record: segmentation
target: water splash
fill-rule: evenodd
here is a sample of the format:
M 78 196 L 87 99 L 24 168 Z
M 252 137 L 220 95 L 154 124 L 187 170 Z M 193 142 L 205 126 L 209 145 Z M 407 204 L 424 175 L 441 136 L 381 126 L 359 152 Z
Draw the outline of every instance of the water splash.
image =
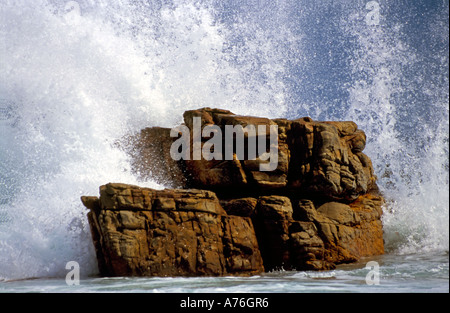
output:
M 345 25 L 348 32 L 354 36 L 353 58 L 351 63 L 353 81 L 349 89 L 350 97 L 350 107 L 347 117 L 355 121 L 365 130 L 369 138 L 367 152 L 373 159 L 379 179 L 379 184 L 388 200 L 384 218 L 385 232 L 388 251 L 396 251 L 402 253 L 448 250 L 449 244 L 448 212 L 449 200 L 448 151 L 448 128 L 449 122 L 448 99 L 448 15 L 448 6 L 442 5 L 420 12 L 405 12 L 406 16 L 395 16 L 392 8 L 385 5 L 383 15 L 379 12 L 379 23 L 375 25 L 362 23 L 365 11 L 355 11 L 349 16 Z M 424 24 L 423 36 L 432 35 L 427 41 L 429 47 L 425 50 L 407 32 L 407 24 L 400 23 L 406 19 L 424 18 L 426 14 L 428 18 Z M 438 11 L 438 7 L 444 11 Z
M 208 106 L 225 108 L 240 114 L 293 118 L 309 116 L 319 120 L 353 119 L 368 133 L 367 153 L 373 159 L 381 188 L 390 201 L 384 220 L 387 243 L 390 250 L 404 252 L 439 249 L 448 250 L 448 47 L 448 13 L 448 2 L 432 4 L 424 16 L 411 11 L 407 17 L 395 15 L 410 6 L 402 2 L 390 3 L 379 0 L 379 25 L 366 25 L 367 1 L 336 1 L 332 4 L 293 0 L 277 4 L 272 1 L 195 1 L 179 0 L 141 1 L 96 1 L 21 0 L 1 2 L 0 11 L 0 183 L 0 279 L 59 276 L 65 275 L 65 263 L 74 260 L 82 265 L 82 276 L 97 273 L 95 258 L 84 210 L 79 200 L 80 195 L 97 195 L 99 185 L 114 181 L 160 188 L 155 183 L 138 181 L 131 173 L 127 156 L 113 144 L 123 136 L 149 126 L 172 126 L 179 123 L 184 110 Z M 406 22 L 416 21 L 418 16 L 426 27 L 426 43 L 416 42 Z
M 0 226 L 0 277 L 9 278 L 60 276 L 65 273 L 65 263 L 74 260 L 83 265 L 83 274 L 88 275 L 97 272 L 85 211 L 79 200 L 80 195 L 98 194 L 98 186 L 113 181 L 159 187 L 154 182 L 140 182 L 131 174 L 127 156 L 113 144 L 127 134 L 152 125 L 169 126 L 177 124 L 185 109 L 207 106 L 225 107 L 243 114 L 257 111 L 261 115 L 272 115 L 284 112 L 283 84 L 278 77 L 284 70 L 274 49 L 269 39 L 260 47 L 262 34 L 256 34 L 238 45 L 226 45 L 230 30 L 219 27 L 209 6 L 183 1 L 161 3 L 156 9 L 153 2 L 138 4 L 132 1 L 110 2 L 66 2 L 42 1 L 8 1 L 1 4 L 0 39 L 2 43 L 0 60 L 0 94 L 10 106 L 3 109 L 15 117 L 16 122 L 2 125 L 1 150 L 0 154 L 2 174 L 0 182 L 1 193 L 8 196 L 2 203 L 2 220 Z M 254 65 L 251 56 L 256 54 L 259 63 Z

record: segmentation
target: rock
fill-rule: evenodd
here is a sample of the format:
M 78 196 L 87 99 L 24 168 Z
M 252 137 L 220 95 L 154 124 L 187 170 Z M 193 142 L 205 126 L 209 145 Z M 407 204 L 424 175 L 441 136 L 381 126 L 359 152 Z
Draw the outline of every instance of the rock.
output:
M 82 197 L 82 201 L 89 211 L 88 216 L 101 276 L 198 276 L 253 275 L 278 269 L 293 270 L 330 270 L 340 264 L 354 262 L 364 257 L 384 254 L 382 215 L 383 198 L 378 192 L 372 162 L 363 152 L 366 144 L 366 134 L 353 122 L 317 122 L 307 117 L 294 120 L 239 116 L 225 110 L 206 108 L 184 112 L 184 122 L 179 130 L 189 130 L 189 158 L 176 161 L 171 156 L 171 147 L 180 138 L 172 138 L 170 128 L 146 128 L 128 139 L 129 145 L 126 150 L 131 155 L 133 171 L 143 180 L 150 179 L 173 189 L 157 190 L 121 184 L 110 184 L 100 187 L 100 197 Z M 231 128 L 247 127 L 248 132 L 236 133 L 231 138 L 234 149 L 227 159 L 194 159 L 194 145 L 215 154 L 210 144 L 218 134 L 224 133 Z M 267 147 L 263 154 L 252 158 L 248 149 L 254 142 Z M 269 161 L 263 158 L 269 155 L 277 160 L 276 166 L 267 172 Z M 251 132 L 251 125 L 265 129 L 266 133 L 260 136 Z M 222 136 L 218 150 L 225 151 L 229 146 Z M 242 139 L 245 153 L 241 155 L 236 143 Z M 199 138 L 202 129 L 207 131 Z
M 357 129 L 357 125 L 352 122 L 315 122 L 308 118 L 291 122 L 289 136 L 291 151 L 290 174 L 288 178 L 290 187 L 308 193 L 314 197 L 349 202 L 354 200 L 374 187 L 376 179 L 370 159 L 361 152 L 365 146 L 365 135 L 363 131 Z
M 366 141 L 365 133 L 352 122 L 318 122 L 308 118 L 294 120 L 261 118 L 249 116 L 240 116 L 225 110 L 206 108 L 184 112 L 184 120 L 191 133 L 191 159 L 174 162 L 169 153 L 171 144 L 174 140 L 167 129 L 144 129 L 138 137 L 137 147 L 132 155 L 134 168 L 145 177 L 167 182 L 173 181 L 172 185 L 188 188 L 206 189 L 211 190 L 222 196 L 226 195 L 267 193 L 272 194 L 301 194 L 310 197 L 339 201 L 351 202 L 375 187 L 376 179 L 370 159 L 363 152 Z M 258 156 L 254 159 L 248 158 L 248 148 L 251 136 L 249 132 L 244 132 L 244 145 L 245 157 L 240 159 L 234 149 L 232 159 L 226 160 L 225 155 L 226 146 L 222 147 L 222 158 L 218 160 L 194 160 L 192 153 L 193 148 L 194 118 L 200 118 L 199 127 L 217 126 L 224 137 L 227 127 L 239 125 L 243 127 L 250 125 L 265 127 L 266 131 L 267 151 L 271 143 L 269 127 L 277 127 L 276 166 L 273 171 L 261 171 L 261 165 L 269 163 Z M 203 136 L 199 143 L 201 148 L 212 138 Z
M 266 269 L 268 270 L 291 269 L 290 250 L 290 243 L 289 228 L 292 217 L 292 206 L 290 201 L 287 197 L 273 196 L 264 196 L 259 199 L 257 209 L 257 213 L 253 218 L 258 240 L 261 244 L 260 247 Z
M 333 263 L 327 262 L 324 258 L 325 250 L 323 241 L 320 237 L 317 228 L 313 222 L 307 221 L 295 220 L 293 207 L 290 199 L 282 196 L 264 196 L 259 198 L 257 209 L 257 214 L 253 216 L 253 220 L 260 245 L 261 252 L 266 270 L 276 270 L 280 269 L 289 270 L 327 270 L 336 267 Z
M 259 198 L 259 205 L 257 209 L 258 215 L 263 217 L 267 220 L 292 220 L 293 211 L 291 202 L 289 198 L 281 196 L 263 196 Z
M 324 244 L 324 260 L 331 263 L 338 264 L 355 262 L 363 257 L 384 254 L 384 250 L 383 231 L 381 219 L 382 213 L 383 198 L 374 191 L 361 196 L 349 205 L 335 202 L 329 202 L 322 205 L 316 209 L 314 205 L 311 201 L 305 200 L 299 202 L 297 208 L 297 215 L 302 217 L 302 219 L 313 223 L 317 227 L 318 233 Z
M 214 192 L 201 190 L 165 190 L 161 191 L 120 184 L 109 184 L 100 188 L 100 198 L 83 196 L 82 201 L 90 211 L 88 215 L 100 270 L 102 276 L 200 276 L 253 275 L 268 270 L 330 270 L 339 264 L 354 262 L 365 256 L 384 254 L 383 232 L 381 220 L 383 199 L 372 191 L 349 204 L 326 202 L 317 208 L 311 200 L 296 200 L 281 196 L 266 196 L 227 200 L 222 200 L 226 213 Z
M 170 149 L 174 141 L 170 136 L 171 129 L 158 127 L 144 129 L 138 134 L 134 136 L 128 136 L 125 140 L 124 148 L 131 157 L 131 164 L 134 174 L 142 180 L 146 180 L 150 178 L 157 183 L 166 186 L 173 188 L 183 188 L 186 184 L 186 180 L 180 163 L 173 160 L 170 155 Z
M 251 217 L 254 215 L 258 201 L 256 198 L 253 198 L 249 197 L 251 198 L 246 198 L 226 200 L 221 201 L 223 207 L 229 215 L 234 215 L 247 217 Z
M 210 162 L 202 160 L 185 160 L 184 162 L 186 169 L 185 173 L 188 178 L 188 183 L 187 187 L 191 187 L 203 189 L 205 188 L 213 190 L 219 193 L 223 193 L 227 191 L 233 193 L 242 188 L 249 190 L 257 188 L 270 189 L 285 187 L 286 185 L 288 156 L 286 149 L 278 149 L 278 167 L 272 172 L 264 172 L 260 171 L 260 166 L 266 162 L 259 158 L 252 160 L 247 158 L 243 159 L 239 159 L 234 149 L 233 160 L 227 161 L 223 158 L 222 160 Z M 215 125 L 220 128 L 224 137 L 225 135 L 227 126 L 239 126 L 246 127 L 249 125 L 260 126 L 264 126 L 267 133 L 267 140 L 269 141 L 270 126 L 278 126 L 275 122 L 269 119 L 265 118 L 246 116 L 239 116 L 227 111 L 206 108 L 201 110 L 187 111 L 184 115 L 184 120 L 186 125 L 193 131 L 193 126 L 192 119 L 195 117 L 201 117 L 202 121 L 202 127 L 206 125 Z M 249 149 L 248 149 L 250 134 L 246 131 L 244 134 L 244 145 L 243 149 L 247 156 Z M 210 138 L 205 138 L 202 143 L 203 144 Z M 283 147 L 281 141 L 279 147 Z
M 275 270 L 279 269 L 292 270 L 324 270 L 333 269 L 338 264 L 354 262 L 366 256 L 379 255 L 384 253 L 383 231 L 381 221 L 383 198 L 372 191 L 349 204 L 334 202 L 326 202 L 316 207 L 313 201 L 305 199 L 292 199 L 282 196 L 262 196 L 258 198 L 245 198 L 222 201 L 227 212 L 252 218 L 266 270 Z
M 100 198 L 83 197 L 82 201 L 90 211 L 88 215 L 100 270 L 101 276 L 213 276 L 236 275 L 254 275 L 264 271 L 263 265 L 251 219 L 237 216 L 229 216 L 220 205 L 216 195 L 210 191 L 190 190 L 156 190 L 120 184 L 108 184 L 100 188 Z

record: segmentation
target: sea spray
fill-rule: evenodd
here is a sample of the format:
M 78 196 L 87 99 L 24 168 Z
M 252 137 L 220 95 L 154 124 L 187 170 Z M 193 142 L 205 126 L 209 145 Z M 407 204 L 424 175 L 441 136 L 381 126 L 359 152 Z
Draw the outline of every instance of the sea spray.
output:
M 144 127 L 157 125 L 166 126 L 178 123 L 173 119 L 187 109 L 202 106 L 224 106 L 244 114 L 257 110 L 262 114 L 271 115 L 285 111 L 282 84 L 277 75 L 283 68 L 273 69 L 269 65 L 279 63 L 270 42 L 266 40 L 264 50 L 258 48 L 261 65 L 267 64 L 263 70 L 252 68 L 251 75 L 238 69 L 251 61 L 247 53 L 252 53 L 257 45 L 248 40 L 239 47 L 244 51 L 223 52 L 227 32 L 216 26 L 212 13 L 204 6 L 183 1 L 154 8 L 145 4 L 139 5 L 125 1 L 114 4 L 87 2 L 70 3 L 53 1 L 18 2 L 1 2 L 1 15 L 7 17 L 0 22 L 1 46 L 0 66 L 2 70 L 0 89 L 4 111 L 14 117 L 2 125 L 2 174 L 0 184 L 1 192 L 9 196 L 2 203 L 3 220 L 0 229 L 0 277 L 4 279 L 64 276 L 66 262 L 75 261 L 81 264 L 81 275 L 91 275 L 97 272 L 95 256 L 86 219 L 86 212 L 80 201 L 80 195 L 96 194 L 100 185 L 115 181 L 159 188 L 155 183 L 138 181 L 131 173 L 127 155 L 115 145 L 121 138 Z
M 352 80 L 349 90 L 349 107 L 347 118 L 355 121 L 365 130 L 368 137 L 367 153 L 372 157 L 379 180 L 378 184 L 388 201 L 385 210 L 384 223 L 387 250 L 391 252 L 410 253 L 437 251 L 448 251 L 449 243 L 448 215 L 449 208 L 448 137 L 449 116 L 448 111 L 448 15 L 448 5 L 434 6 L 422 12 L 407 10 L 398 16 L 394 6 L 388 7 L 385 2 L 379 1 L 383 9 L 377 8 L 377 23 L 367 22 L 367 16 L 373 13 L 374 6 L 366 7 L 370 10 L 349 10 L 349 14 L 343 17 L 345 30 L 354 36 L 351 58 Z M 406 19 L 424 19 L 423 30 L 417 31 L 423 36 L 431 36 L 427 41 L 428 48 L 424 49 L 423 43 L 408 34 L 407 24 L 401 24 Z M 439 12 L 438 6 L 445 11 Z
M 336 1 L 332 2 L 286 1 L 282 5 L 269 1 L 238 2 L 234 1 L 94 1 L 21 0 L 1 2 L 0 9 L 0 279 L 15 279 L 35 277 L 65 277 L 67 262 L 78 261 L 83 277 L 97 273 L 95 256 L 83 207 L 79 199 L 80 195 L 98 194 L 98 186 L 110 182 L 120 182 L 162 188 L 151 181 L 140 181 L 132 175 L 127 155 L 115 144 L 124 136 L 150 126 L 174 127 L 185 110 L 209 106 L 227 109 L 239 114 L 292 118 L 308 116 L 318 120 L 353 120 L 369 135 L 365 152 L 373 159 L 380 187 L 388 199 L 384 219 L 386 245 L 390 253 L 409 253 L 425 251 L 448 251 L 448 1 L 418 1 L 414 7 L 409 2 L 365 1 Z M 378 19 L 368 21 L 367 15 L 378 13 Z

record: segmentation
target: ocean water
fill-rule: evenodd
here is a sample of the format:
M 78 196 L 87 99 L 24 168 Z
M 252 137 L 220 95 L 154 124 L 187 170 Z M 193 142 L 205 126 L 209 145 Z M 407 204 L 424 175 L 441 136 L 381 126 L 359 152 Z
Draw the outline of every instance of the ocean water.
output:
M 445 0 L 314 1 L 300 0 L 284 1 L 182 0 L 114 1 L 4 0 L 0 7 L 0 292 L 324 292 L 449 292 L 449 234 L 449 2 Z M 97 195 L 99 186 L 109 182 L 121 182 L 157 188 L 165 187 L 150 181 L 140 181 L 131 169 L 127 155 L 117 144 L 127 135 L 149 126 L 171 127 L 180 123 L 185 110 L 208 106 L 224 108 L 239 114 L 292 118 L 309 116 L 317 120 L 353 120 L 366 132 L 368 140 L 365 152 L 373 161 L 379 185 L 387 200 L 383 220 L 387 254 L 323 273 L 279 271 L 249 278 L 99 278 L 86 212 L 80 201 L 81 195 Z M 76 261 L 80 266 L 80 285 L 68 286 L 66 263 Z M 369 285 L 366 280 L 371 270 L 365 267 L 369 261 L 377 261 L 379 284 Z
M 292 294 L 297 293 L 449 293 L 448 275 L 449 277 L 448 253 L 437 254 L 432 255 L 418 254 L 402 256 L 390 254 L 362 260 L 355 264 L 338 266 L 336 270 L 324 272 L 312 272 L 276 271 L 251 277 L 200 277 L 194 278 L 172 277 L 140 278 L 120 277 L 114 278 L 86 277 L 80 280 L 78 285 L 67 285 L 65 278 L 40 278 L 29 280 L 9 281 L 0 284 L 0 293 L 140 293 L 163 294 L 208 294 L 213 300 L 215 294 L 226 294 L 232 296 L 236 294 L 246 297 L 254 295 L 283 294 L 291 295 L 288 303 L 292 304 Z M 371 280 L 370 269 L 366 268 L 366 262 L 375 261 L 380 265 L 379 280 L 377 284 L 368 284 L 366 279 Z M 151 299 L 158 300 L 157 296 Z

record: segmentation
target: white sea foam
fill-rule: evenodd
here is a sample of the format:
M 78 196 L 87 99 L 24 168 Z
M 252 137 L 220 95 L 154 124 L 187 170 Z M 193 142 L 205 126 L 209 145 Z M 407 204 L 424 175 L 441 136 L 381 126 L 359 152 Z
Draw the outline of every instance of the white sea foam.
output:
M 368 145 L 365 152 L 372 157 L 379 180 L 379 184 L 388 201 L 383 220 L 388 250 L 402 253 L 449 250 L 449 230 L 448 223 L 449 213 L 448 127 L 449 123 L 448 94 L 448 47 L 432 47 L 435 41 L 431 40 L 430 51 L 424 52 L 413 47 L 405 34 L 404 25 L 389 20 L 389 16 L 382 17 L 379 25 L 375 26 L 361 24 L 361 18 L 368 12 L 355 11 L 346 18 L 345 29 L 354 36 L 355 40 L 352 56 L 353 83 L 349 89 L 350 97 L 350 107 L 347 115 L 348 119 L 356 121 L 368 136 Z M 439 36 L 441 43 L 448 42 L 448 25 L 444 24 L 442 19 L 429 19 L 425 26 L 432 36 Z
M 0 13 L 0 183 L 0 278 L 59 277 L 65 275 L 65 264 L 73 260 L 79 262 L 84 276 L 97 273 L 96 262 L 84 209 L 79 200 L 80 195 L 98 195 L 98 186 L 113 181 L 161 188 L 156 183 L 139 181 L 131 173 L 127 155 L 114 144 L 124 136 L 150 126 L 171 127 L 179 123 L 184 110 L 208 106 L 228 109 L 236 113 L 273 117 L 293 117 L 310 116 L 315 119 L 353 119 L 368 135 L 367 153 L 373 160 L 382 188 L 389 200 L 384 219 L 387 245 L 392 251 L 448 250 L 448 73 L 439 66 L 448 65 L 448 52 L 436 51 L 434 60 L 428 60 L 406 42 L 403 30 L 382 17 L 380 27 L 374 30 L 364 26 L 365 2 L 337 2 L 332 5 L 292 1 L 277 5 L 270 1 L 239 3 L 231 1 L 113 1 L 19 1 L 1 1 Z M 432 42 L 448 41 L 448 25 L 440 12 L 428 27 L 437 37 Z M 344 61 L 322 74 L 320 69 L 337 60 Z M 329 31 L 336 32 L 345 43 L 334 43 Z M 420 121 L 422 101 L 426 101 L 427 115 Z M 339 101 L 329 100 L 336 96 L 329 84 L 343 95 Z M 427 76 L 430 64 L 434 64 L 436 76 Z M 327 26 L 327 14 L 332 14 L 333 22 Z M 419 75 L 414 79 L 405 68 Z M 322 51 L 329 40 L 329 51 Z M 422 97 L 414 98 L 411 93 L 418 93 Z
M 268 40 L 259 54 L 261 65 L 266 68 L 253 68 L 248 54 L 261 48 L 259 35 L 235 49 L 251 50 L 223 52 L 227 35 L 226 30 L 217 26 L 212 13 L 207 7 L 183 1 L 153 9 L 148 5 L 124 1 L 115 4 L 79 2 L 79 5 L 43 1 L 6 1 L 1 4 L 1 69 L 0 94 L 9 105 L 2 107 L 14 116 L 14 126 L 10 123 L 2 128 L 1 151 L 2 167 L 1 190 L 10 199 L 5 205 L 8 222 L 3 221 L 0 233 L 0 277 L 13 278 L 59 276 L 65 272 L 64 264 L 73 259 L 83 265 L 83 274 L 88 275 L 96 272 L 96 263 L 83 207 L 79 199 L 81 195 L 97 195 L 99 185 L 114 181 L 159 187 L 152 182 L 138 182 L 131 173 L 126 155 L 113 144 L 125 135 L 149 126 L 172 126 L 179 122 L 184 110 L 206 106 L 223 107 L 245 114 L 272 115 L 286 111 L 281 83 L 276 76 L 283 68 L 275 68 L 279 63 Z

